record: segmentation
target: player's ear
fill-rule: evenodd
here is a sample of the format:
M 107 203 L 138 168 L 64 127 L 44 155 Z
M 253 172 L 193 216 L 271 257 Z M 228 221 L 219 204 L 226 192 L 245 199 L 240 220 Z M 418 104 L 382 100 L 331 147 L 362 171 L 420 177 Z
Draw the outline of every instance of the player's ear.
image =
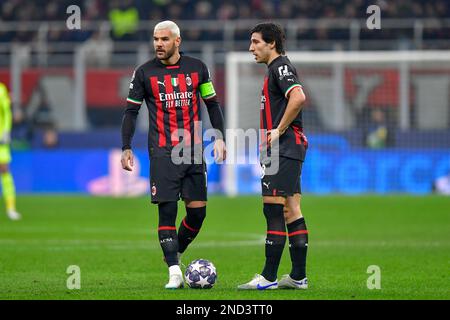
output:
M 276 46 L 276 44 L 275 39 L 273 42 L 269 43 L 269 47 L 272 51 Z
M 179 35 L 177 38 L 176 36 L 175 42 L 178 48 L 180 46 L 181 42 L 181 38 Z

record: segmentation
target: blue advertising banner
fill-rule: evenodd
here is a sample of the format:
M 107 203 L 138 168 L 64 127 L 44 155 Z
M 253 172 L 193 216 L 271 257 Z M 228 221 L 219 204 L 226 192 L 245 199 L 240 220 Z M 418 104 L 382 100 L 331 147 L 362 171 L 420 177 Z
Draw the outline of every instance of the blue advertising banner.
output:
M 411 150 L 387 149 L 378 151 L 336 148 L 338 150 L 323 150 L 315 149 L 308 151 L 302 174 L 302 190 L 306 193 L 388 193 L 393 192 L 422 194 L 431 192 L 433 183 L 437 178 L 450 174 L 450 150 Z M 87 193 L 101 195 L 131 196 L 149 193 L 149 164 L 147 152 L 143 150 L 134 151 L 137 159 L 133 173 L 122 170 L 120 163 L 121 151 L 117 149 L 109 150 L 89 150 L 26 151 L 14 152 L 11 167 L 16 183 L 16 188 L 19 193 L 47 192 L 52 193 Z M 260 193 L 260 168 L 258 164 L 236 164 L 238 194 Z M 223 166 L 213 164 L 208 166 L 208 187 L 210 193 L 223 192 L 224 174 Z
M 134 170 L 129 172 L 122 169 L 120 161 L 122 153 L 120 149 L 103 150 L 88 149 L 84 150 L 31 151 L 13 152 L 11 168 L 16 184 L 17 193 L 88 193 L 96 195 L 131 196 L 149 194 L 149 165 L 148 154 L 146 150 L 135 150 Z M 219 165 L 208 166 L 208 186 L 210 193 L 218 192 L 220 188 L 220 182 Z

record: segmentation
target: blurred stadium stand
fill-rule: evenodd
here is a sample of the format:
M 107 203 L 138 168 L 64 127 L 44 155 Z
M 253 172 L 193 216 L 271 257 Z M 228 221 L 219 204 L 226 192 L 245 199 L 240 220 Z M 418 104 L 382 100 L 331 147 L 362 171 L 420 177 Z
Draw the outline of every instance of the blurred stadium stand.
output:
M 450 49 L 450 4 L 443 0 L 432 0 L 428 1 L 412 0 L 389 1 L 337 0 L 323 2 L 301 0 L 267 1 L 262 0 L 242 1 L 153 0 L 127 0 L 123 1 L 89 0 L 82 1 L 64 0 L 38 1 L 18 0 L 3 0 L 1 4 L 1 22 L 0 41 L 3 52 L 11 43 L 23 43 L 32 44 L 36 50 L 45 50 L 49 53 L 71 49 L 77 43 L 95 39 L 107 32 L 113 41 L 148 42 L 151 38 L 151 31 L 155 22 L 169 18 L 178 22 L 182 29 L 184 41 L 191 47 L 197 47 L 205 41 L 213 44 L 216 49 L 236 50 L 247 49 L 249 28 L 258 20 L 276 19 L 287 29 L 287 42 L 289 50 L 326 50 L 341 49 L 364 50 L 381 50 L 402 48 L 427 49 Z M 381 7 L 384 30 L 375 32 L 365 28 L 367 15 L 366 8 L 373 3 Z M 67 18 L 66 8 L 74 4 L 80 6 L 82 14 L 82 28 L 78 31 L 67 30 L 65 22 Z M 118 43 L 118 49 L 123 47 Z

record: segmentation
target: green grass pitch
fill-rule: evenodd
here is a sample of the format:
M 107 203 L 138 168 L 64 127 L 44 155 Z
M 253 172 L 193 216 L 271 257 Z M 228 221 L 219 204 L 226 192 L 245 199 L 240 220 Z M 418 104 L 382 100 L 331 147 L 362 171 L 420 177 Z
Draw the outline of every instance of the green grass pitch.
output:
M 218 272 L 218 281 L 212 290 L 164 290 L 168 277 L 157 238 L 157 207 L 149 203 L 148 198 L 99 198 L 83 196 L 19 196 L 18 205 L 25 219 L 18 222 L 9 221 L 4 214 L 0 216 L 0 299 L 223 299 L 227 300 L 260 299 L 450 299 L 449 271 L 450 263 L 450 198 L 435 196 L 315 196 L 306 194 L 302 202 L 302 209 L 310 232 L 307 270 L 310 286 L 307 291 L 277 290 L 267 291 L 237 291 L 237 285 L 247 281 L 262 270 L 264 259 L 265 222 L 263 217 L 261 200 L 258 196 L 231 198 L 213 196 L 209 198 L 207 218 L 200 234 L 182 258 L 184 265 L 197 258 L 209 259 L 215 264 Z M 68 290 L 65 283 L 70 275 L 65 272 L 71 264 L 81 268 L 81 290 Z M 367 285 L 367 267 L 375 264 L 381 268 L 381 289 L 368 290 Z M 290 271 L 289 251 L 286 245 L 279 271 L 279 277 Z M 181 201 L 177 225 L 185 214 Z

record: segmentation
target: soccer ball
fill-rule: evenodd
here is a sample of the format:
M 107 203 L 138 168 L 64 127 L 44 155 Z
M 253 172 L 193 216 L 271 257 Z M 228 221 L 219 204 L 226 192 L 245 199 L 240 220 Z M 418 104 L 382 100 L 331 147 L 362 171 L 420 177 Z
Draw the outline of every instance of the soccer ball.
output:
M 210 261 L 203 259 L 198 259 L 191 262 L 186 269 L 185 274 L 185 279 L 187 284 L 190 288 L 201 289 L 208 289 L 212 288 L 215 283 L 217 278 L 217 274 L 215 266 Z

